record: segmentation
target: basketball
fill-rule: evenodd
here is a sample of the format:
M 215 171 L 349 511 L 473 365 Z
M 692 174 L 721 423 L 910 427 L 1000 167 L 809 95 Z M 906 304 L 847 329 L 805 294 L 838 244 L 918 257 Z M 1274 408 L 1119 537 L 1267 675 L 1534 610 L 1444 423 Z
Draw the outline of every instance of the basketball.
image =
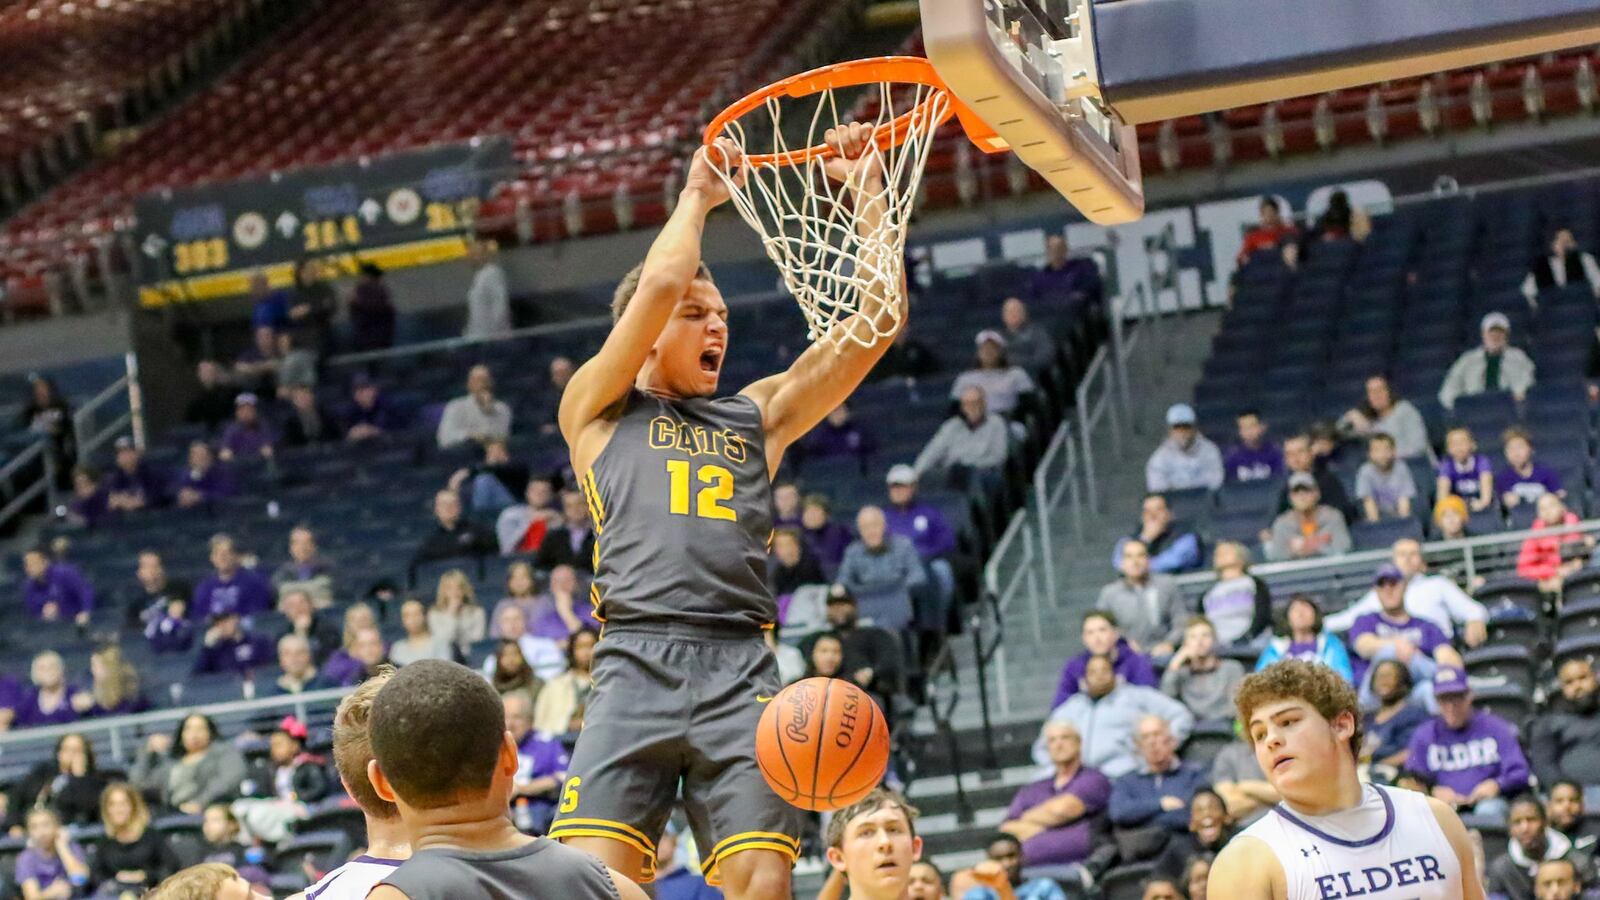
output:
M 814 676 L 785 687 L 771 700 L 761 718 L 756 737 L 756 759 L 767 782 L 778 796 L 795 806 L 812 811 L 832 811 L 846 807 L 865 797 L 881 780 L 887 768 L 890 747 L 889 732 L 881 709 L 865 690 L 842 680 Z

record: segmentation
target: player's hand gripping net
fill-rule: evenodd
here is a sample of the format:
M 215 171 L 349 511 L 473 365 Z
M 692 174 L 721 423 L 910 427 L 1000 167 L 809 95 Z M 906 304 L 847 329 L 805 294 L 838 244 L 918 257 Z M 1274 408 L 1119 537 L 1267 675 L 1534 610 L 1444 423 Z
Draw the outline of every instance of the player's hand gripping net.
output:
M 817 75 L 849 69 L 847 64 L 789 79 L 734 106 L 707 129 L 707 143 L 734 145 L 743 164 L 718 150 L 708 153 L 714 171 L 722 178 L 739 213 L 762 238 L 764 248 L 806 317 L 809 338 L 840 350 L 847 341 L 868 347 L 897 332 L 902 320 L 906 229 L 935 132 L 953 113 L 948 93 L 939 84 L 884 79 L 833 86 Z M 840 111 L 839 86 L 866 86 L 853 111 Z M 772 152 L 751 152 L 755 143 L 771 146 Z

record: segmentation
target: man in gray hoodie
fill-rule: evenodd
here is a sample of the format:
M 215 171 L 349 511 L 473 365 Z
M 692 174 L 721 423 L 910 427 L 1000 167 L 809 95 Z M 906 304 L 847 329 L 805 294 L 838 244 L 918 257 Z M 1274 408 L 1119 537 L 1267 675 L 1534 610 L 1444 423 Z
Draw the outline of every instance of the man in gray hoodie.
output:
M 1138 721 L 1149 715 L 1159 716 L 1168 722 L 1172 734 L 1180 746 L 1192 729 L 1195 717 L 1183 705 L 1153 688 L 1127 684 L 1115 676 L 1109 656 L 1093 656 L 1088 661 L 1080 690 L 1053 711 L 1046 723 L 1061 721 L 1072 723 L 1082 737 L 1081 762 L 1112 779 L 1136 770 L 1141 762 L 1133 741 Z M 1033 760 L 1043 768 L 1051 765 L 1042 734 L 1033 747 Z
M 1158 657 L 1170 655 L 1183 637 L 1183 625 L 1190 612 L 1170 576 L 1151 573 L 1149 549 L 1141 540 L 1130 539 L 1123 542 L 1119 567 L 1122 577 L 1102 587 L 1095 607 L 1114 614 L 1123 634 L 1139 652 Z
M 1321 497 L 1315 478 L 1308 473 L 1296 472 L 1288 481 L 1290 509 L 1277 517 L 1272 526 L 1266 550 L 1269 559 L 1277 561 L 1341 555 L 1350 551 L 1352 542 L 1343 513 L 1320 503 Z

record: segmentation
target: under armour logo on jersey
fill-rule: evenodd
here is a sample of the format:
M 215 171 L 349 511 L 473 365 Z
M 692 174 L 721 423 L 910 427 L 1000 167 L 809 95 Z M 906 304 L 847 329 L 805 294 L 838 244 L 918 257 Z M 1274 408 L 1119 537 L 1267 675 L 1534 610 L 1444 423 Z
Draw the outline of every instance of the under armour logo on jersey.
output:
M 1300 848 L 1303 858 L 1309 858 L 1314 854 L 1319 856 L 1321 855 L 1320 848 L 1321 847 L 1313 846 L 1308 848 L 1304 847 Z

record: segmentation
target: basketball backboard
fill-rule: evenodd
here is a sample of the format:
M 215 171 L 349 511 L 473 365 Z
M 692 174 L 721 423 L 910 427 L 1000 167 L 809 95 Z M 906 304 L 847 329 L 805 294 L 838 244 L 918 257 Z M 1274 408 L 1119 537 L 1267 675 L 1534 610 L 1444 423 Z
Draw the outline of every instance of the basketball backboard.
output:
M 1600 43 L 1600 0 L 1339 0 L 945 0 L 920 0 L 927 56 L 955 96 L 996 133 L 993 150 L 1004 144 L 1047 180 L 1094 223 L 1128 222 L 1142 214 L 1143 198 L 1134 125 Z

